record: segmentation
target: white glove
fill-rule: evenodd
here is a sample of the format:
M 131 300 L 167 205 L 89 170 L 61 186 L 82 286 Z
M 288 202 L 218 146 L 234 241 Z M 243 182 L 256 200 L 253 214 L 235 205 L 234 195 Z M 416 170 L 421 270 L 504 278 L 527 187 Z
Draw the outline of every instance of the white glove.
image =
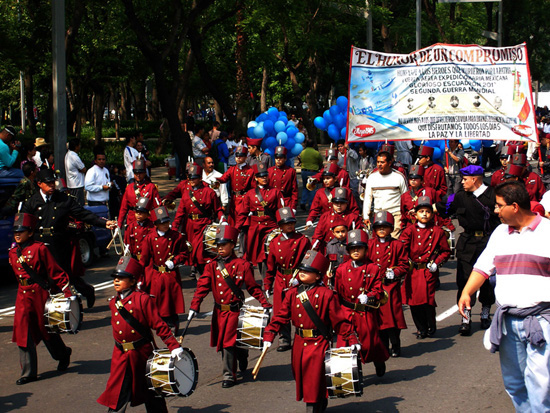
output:
M 386 271 L 386 275 L 385 275 L 387 279 L 392 280 L 396 277 L 395 276 L 393 269 L 389 268 Z
M 171 358 L 175 359 L 176 358 L 178 359 L 176 360 L 181 360 L 181 355 L 184 353 L 183 348 L 179 347 L 171 351 Z
M 140 289 L 141 289 L 142 285 L 142 283 L 140 280 L 137 284 L 137 288 Z
M 367 295 L 365 293 L 361 293 L 358 297 L 360 303 L 362 304 L 366 304 L 368 299 Z
M 263 350 L 266 350 L 270 348 L 272 344 L 272 343 L 268 341 L 264 341 L 263 346 Z
M 292 209 L 294 215 L 295 213 L 296 215 L 296 209 Z
M 75 295 L 73 295 L 69 297 L 69 300 L 74 301 L 78 300 L 77 299 L 77 296 Z
M 222 225 L 228 225 L 230 224 L 226 221 L 223 221 L 219 224 Z
M 189 309 L 188 316 L 188 320 L 189 320 L 195 317 L 196 313 L 197 314 L 195 310 Z
M 293 287 L 298 285 L 299 283 L 298 279 L 296 278 L 295 278 L 291 281 L 290 286 L 291 287 Z
M 436 264 L 433 262 L 427 265 L 428 270 L 432 273 L 436 272 L 438 268 L 437 264 Z
M 269 290 L 266 290 L 265 293 L 266 298 L 269 299 L 270 298 L 270 294 Z
M 174 264 L 172 260 L 167 260 L 165 263 L 166 267 L 170 270 L 172 270 L 174 268 Z
M 313 225 L 312 221 L 308 221 L 307 220 L 305 229 L 307 229 L 313 226 Z
M 358 342 L 357 344 L 353 344 L 351 347 L 352 350 L 356 350 L 358 353 L 361 349 L 361 346 Z

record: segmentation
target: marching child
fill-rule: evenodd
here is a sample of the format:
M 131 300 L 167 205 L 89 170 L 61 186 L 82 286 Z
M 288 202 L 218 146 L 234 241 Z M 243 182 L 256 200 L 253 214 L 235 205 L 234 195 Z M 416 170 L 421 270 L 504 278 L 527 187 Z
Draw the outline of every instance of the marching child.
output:
M 142 276 L 143 268 L 133 257 L 126 256 L 120 258 L 115 270 L 112 274 L 116 295 L 110 299 L 109 306 L 112 314 L 111 319 L 115 344 L 111 361 L 111 369 L 105 392 L 96 400 L 103 405 L 109 407 L 109 412 L 124 412 L 129 404 L 135 406 L 145 403 L 147 412 L 167 412 L 165 400 L 161 397 L 156 396 L 154 392 L 148 389 L 146 378 L 146 363 L 153 350 L 153 337 L 151 332 L 152 328 L 171 351 L 171 357 L 180 357 L 183 351 L 168 326 L 161 318 L 157 310 L 154 298 L 136 288 L 137 279 Z
M 450 250 L 444 230 L 433 223 L 434 215 L 431 198 L 424 196 L 420 196 L 415 207 L 416 223 L 408 227 L 402 232 L 400 239 L 409 253 L 409 257 L 412 262 L 412 272 L 406 277 L 403 286 L 405 301 L 410 307 L 412 316 L 418 330 L 417 338 L 421 339 L 433 336 L 436 331 L 435 309 L 436 305 L 435 298 L 436 285 L 439 277 L 438 268 L 447 261 L 450 255 Z
M 36 346 L 42 339 L 53 359 L 59 361 L 57 370 L 62 371 L 66 370 L 70 362 L 71 348 L 66 347 L 59 334 L 50 334 L 46 329 L 43 321 L 45 304 L 49 297 L 48 289 L 58 289 L 63 291 L 65 297 L 77 298 L 72 294 L 67 273 L 58 265 L 44 243 L 36 241 L 32 238 L 37 221 L 34 215 L 23 213 L 15 215 L 13 227 L 15 245 L 9 251 L 9 261 L 19 284 L 16 298 L 14 324 L 12 342 L 18 343 L 21 368 L 21 377 L 16 381 L 16 385 L 23 385 L 37 380 L 37 357 Z
M 135 210 L 135 221 L 129 224 L 124 234 L 124 240 L 125 248 L 127 248 L 131 256 L 139 261 L 141 259 L 142 251 L 142 245 L 143 241 L 148 234 L 154 230 L 155 226 L 150 219 L 150 211 L 153 207 L 151 198 L 141 197 L 138 201 Z
M 272 308 L 260 287 L 255 281 L 251 265 L 248 261 L 236 257 L 234 250 L 239 234 L 237 229 L 228 225 L 218 227 L 215 240 L 218 247 L 218 257 L 207 264 L 203 274 L 198 280 L 196 290 L 189 310 L 188 319 L 193 318 L 200 310 L 200 305 L 209 292 L 213 293 L 215 303 L 212 317 L 210 346 L 217 347 L 217 352 L 222 352 L 223 370 L 222 388 L 229 388 L 235 385 L 237 377 L 237 361 L 241 372 L 246 371 L 248 364 L 248 350 L 236 347 L 238 321 L 240 310 L 244 303 L 244 295 L 241 288 L 245 286 L 249 293 L 259 301 L 263 308 Z
M 386 369 L 385 361 L 390 357 L 388 351 L 381 341 L 379 334 L 380 318 L 378 309 L 383 296 L 382 279 L 379 265 L 367 260 L 368 234 L 362 230 L 353 230 L 348 232 L 347 241 L 347 246 L 351 259 L 340 266 L 336 272 L 334 279 L 335 289 L 340 301 L 344 317 L 352 323 L 358 335 L 361 346 L 361 356 L 363 363 L 374 362 L 376 373 L 379 377 L 384 376 Z M 338 341 L 338 346 L 344 346 L 349 344 L 343 341 Z
M 277 235 L 271 242 L 269 248 L 269 253 L 267 259 L 267 271 L 264 280 L 264 290 L 268 297 L 273 292 L 273 306 L 275 314 L 279 310 L 287 290 L 290 286 L 289 283 L 293 273 L 307 251 L 311 248 L 311 244 L 309 240 L 306 236 L 295 231 L 296 223 L 295 215 L 290 207 L 286 207 L 278 209 L 276 214 L 277 222 L 281 230 L 281 234 Z M 290 322 L 287 325 L 282 327 L 280 331 L 278 351 L 283 352 L 291 349 Z
M 391 237 L 395 224 L 393 215 L 386 211 L 380 211 L 375 214 L 373 223 L 374 235 L 368 242 L 367 258 L 372 262 L 379 265 L 382 278 L 382 285 L 389 298 L 387 304 L 380 307 L 379 311 L 381 319 L 380 330 L 380 336 L 388 351 L 391 342 L 391 357 L 399 357 L 401 353 L 400 338 L 400 330 L 407 328 L 402 308 L 401 283 L 408 271 L 408 255 L 402 242 Z
M 322 281 L 332 290 L 334 285 L 333 278 L 337 269 L 341 264 L 349 260 L 349 254 L 347 250 L 347 242 L 348 224 L 340 217 L 336 217 L 332 223 L 331 231 L 332 231 L 334 238 L 327 243 L 326 251 L 326 255 L 330 262 L 329 269 Z
M 182 234 L 170 228 L 170 219 L 166 207 L 160 206 L 151 210 L 151 218 L 156 228 L 145 237 L 142 243 L 142 254 L 140 262 L 145 269 L 145 276 L 142 289 L 154 296 L 160 317 L 174 330 L 174 334 L 178 334 L 179 326 L 178 314 L 183 314 L 185 310 L 180 275 L 176 268 L 177 265 L 186 261 L 188 252 L 186 240 Z
M 317 251 L 310 250 L 305 255 L 299 266 L 298 279 L 301 284 L 292 288 L 286 294 L 281 307 L 266 328 L 264 334 L 264 349 L 269 348 L 275 336 L 283 326 L 290 322 L 296 327 L 296 333 L 292 349 L 292 369 L 294 378 L 296 382 L 296 399 L 305 401 L 307 412 L 324 412 L 327 406 L 327 391 L 325 375 L 325 353 L 330 348 L 332 328 L 337 332 L 342 341 L 346 341 L 360 350 L 356 335 L 350 322 L 344 317 L 336 295 L 321 283 L 322 276 L 326 273 L 329 265 L 327 258 Z

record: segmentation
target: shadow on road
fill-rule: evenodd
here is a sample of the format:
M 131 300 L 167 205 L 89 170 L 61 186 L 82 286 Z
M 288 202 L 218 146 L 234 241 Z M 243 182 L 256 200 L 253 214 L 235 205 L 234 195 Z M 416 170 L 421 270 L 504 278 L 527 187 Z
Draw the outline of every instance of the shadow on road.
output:
M 95 375 L 110 374 L 110 365 L 111 361 L 110 358 L 105 360 L 80 360 L 76 361 L 72 364 L 79 374 L 86 375 Z
M 191 407 L 182 407 L 178 409 L 178 413 L 195 412 L 201 412 L 206 413 L 213 412 L 228 413 L 232 411 L 228 409 L 232 406 L 231 405 L 225 404 L 217 404 L 215 405 L 204 408 L 195 409 Z
M 368 394 L 368 387 L 373 385 L 384 384 L 384 385 L 406 381 L 410 381 L 433 374 L 435 371 L 435 366 L 429 365 L 419 365 L 410 369 L 388 370 L 384 376 L 380 378 L 375 375 L 375 374 L 363 376 L 363 386 L 365 394 Z M 365 370 L 365 365 L 362 369 Z
M 290 366 L 287 364 L 282 365 L 274 365 L 261 367 L 257 379 L 261 381 L 267 382 L 288 381 L 293 381 L 292 371 Z M 243 381 L 248 382 L 253 380 L 251 375 L 248 374 L 243 377 Z
M 13 394 L 8 396 L 0 397 L 0 411 L 7 412 L 17 410 L 27 405 L 28 398 L 34 393 L 25 392 L 21 392 L 23 393 L 19 393 Z
M 360 401 L 332 407 L 330 406 L 331 402 L 330 399 L 328 405 L 327 412 L 379 412 L 390 413 L 399 412 L 397 405 L 404 398 L 396 397 L 386 397 L 381 399 L 370 401 L 365 401 L 362 399 L 366 396 L 364 394 Z
M 451 338 L 445 338 L 445 333 L 450 334 L 446 330 L 450 327 L 446 327 L 436 333 L 436 337 L 432 338 L 427 338 L 422 340 L 418 340 L 415 344 L 403 347 L 401 357 L 404 358 L 411 358 L 418 357 L 426 353 L 431 353 L 447 349 L 451 347 L 455 344 L 455 340 Z M 453 330 L 456 329 L 452 325 Z

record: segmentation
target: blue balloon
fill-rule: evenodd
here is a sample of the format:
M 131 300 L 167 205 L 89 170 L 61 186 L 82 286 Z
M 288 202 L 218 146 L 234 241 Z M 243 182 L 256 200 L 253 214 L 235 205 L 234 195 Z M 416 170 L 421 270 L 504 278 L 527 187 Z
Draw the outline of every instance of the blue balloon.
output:
M 462 143 L 464 149 L 469 149 L 471 147 L 470 142 L 471 141 L 467 139 L 463 139 L 459 141 Z
M 277 108 L 273 107 L 269 107 L 267 111 L 268 116 L 279 116 L 279 112 Z
M 303 147 L 300 143 L 296 143 L 294 147 L 291 150 L 291 154 L 294 156 L 299 156 L 303 149 Z
M 337 105 L 334 105 L 330 107 L 329 110 L 330 113 L 333 118 L 338 114 L 340 113 L 340 111 Z
M 348 103 L 348 99 L 345 96 L 341 96 L 337 98 L 337 105 L 341 112 L 343 113 L 347 112 Z
M 283 117 L 287 119 L 288 117 L 289 116 L 285 113 L 287 112 L 281 111 L 279 113 L 279 118 Z
M 263 139 L 260 146 L 263 152 L 264 151 L 268 148 L 267 141 L 267 139 Z
M 480 140 L 470 140 L 470 145 L 473 150 L 478 151 L 480 150 L 481 146 L 482 145 Z
M 342 114 L 338 114 L 335 116 L 333 116 L 334 124 L 340 129 L 347 125 L 346 124 L 347 119 Z
M 333 122 L 332 117 L 329 111 L 330 110 L 325 110 L 323 114 L 323 117 L 327 123 L 328 124 L 334 123 Z
M 481 143 L 482 141 L 482 146 L 484 147 L 488 147 L 492 146 L 493 142 L 492 140 L 482 140 Z
M 434 147 L 433 159 L 436 160 L 440 159 L 442 155 L 443 152 L 442 151 L 439 147 Z
M 297 133 L 298 133 L 298 129 L 294 126 L 291 123 L 291 126 L 287 127 L 287 128 L 286 132 L 289 138 L 294 138 Z
M 254 128 L 254 134 L 256 138 L 262 138 L 264 137 L 266 133 L 263 127 L 263 125 L 259 124 Z
M 263 126 L 264 129 L 268 135 L 272 133 L 274 130 L 274 122 L 270 119 L 268 119 L 264 121 Z
M 263 152 L 271 156 L 275 155 L 274 154 L 274 149 L 270 148 L 268 148 Z
M 414 140 L 413 143 L 415 146 L 420 147 L 422 145 L 422 141 L 420 140 Z
M 275 137 L 271 136 L 264 140 L 267 149 L 268 148 L 275 148 L 278 144 L 277 140 Z
M 280 133 L 278 132 L 283 132 L 285 129 L 286 124 L 283 121 L 279 120 L 274 124 L 274 126 L 275 132 Z
M 247 136 L 252 139 L 254 139 L 255 138 L 254 131 L 255 128 L 253 127 L 251 127 L 247 129 Z
M 327 128 L 327 124 L 326 120 L 322 117 L 319 116 L 314 119 L 314 123 L 315 127 L 321 130 L 326 130 Z
M 294 139 L 296 143 L 300 144 L 304 142 L 305 140 L 305 135 L 303 133 L 299 132 L 295 135 Z
M 379 143 L 377 142 L 365 142 L 365 146 L 370 149 L 377 149 Z
M 256 119 L 256 123 L 257 121 L 258 123 L 266 120 L 268 116 L 266 113 L 264 113 L 260 114 Z
M 328 131 L 329 137 L 335 141 L 339 139 L 340 135 L 340 131 L 335 124 L 330 124 L 328 127 Z
M 285 145 L 288 139 L 288 137 L 287 133 L 283 132 L 278 132 L 276 138 L 276 142 L 281 145 Z
M 343 127 L 340 132 L 340 135 L 342 139 L 345 139 L 346 137 L 346 127 Z
M 289 137 L 284 146 L 289 150 L 293 148 L 296 144 L 295 140 Z

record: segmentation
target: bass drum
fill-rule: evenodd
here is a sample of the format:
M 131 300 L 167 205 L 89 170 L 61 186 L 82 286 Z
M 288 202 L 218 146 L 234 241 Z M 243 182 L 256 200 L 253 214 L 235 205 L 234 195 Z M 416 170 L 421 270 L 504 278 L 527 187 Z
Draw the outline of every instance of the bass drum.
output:
M 276 228 L 268 234 L 265 240 L 264 247 L 264 249 L 266 257 L 269 255 L 269 247 L 271 242 L 277 235 L 281 234 L 281 230 L 280 228 Z
M 76 334 L 80 329 L 83 319 L 82 302 L 81 298 L 77 294 L 76 299 L 72 300 L 64 297 L 63 293 L 59 293 L 52 296 L 48 299 L 45 305 L 44 320 L 46 329 L 52 333 L 63 333 Z
M 164 349 L 154 350 L 152 354 L 147 361 L 146 368 L 146 378 L 149 389 L 164 397 L 174 396 L 187 397 L 191 395 L 194 391 L 198 382 L 198 364 L 195 356 L 189 348 L 183 348 L 183 352 L 180 359 L 170 357 L 171 353 L 169 349 Z
M 325 356 L 325 372 L 327 389 L 330 398 L 342 398 L 354 395 L 359 398 L 363 393 L 362 384 L 362 375 L 361 362 L 356 350 L 349 347 L 340 347 L 342 348 L 331 349 L 327 350 Z

